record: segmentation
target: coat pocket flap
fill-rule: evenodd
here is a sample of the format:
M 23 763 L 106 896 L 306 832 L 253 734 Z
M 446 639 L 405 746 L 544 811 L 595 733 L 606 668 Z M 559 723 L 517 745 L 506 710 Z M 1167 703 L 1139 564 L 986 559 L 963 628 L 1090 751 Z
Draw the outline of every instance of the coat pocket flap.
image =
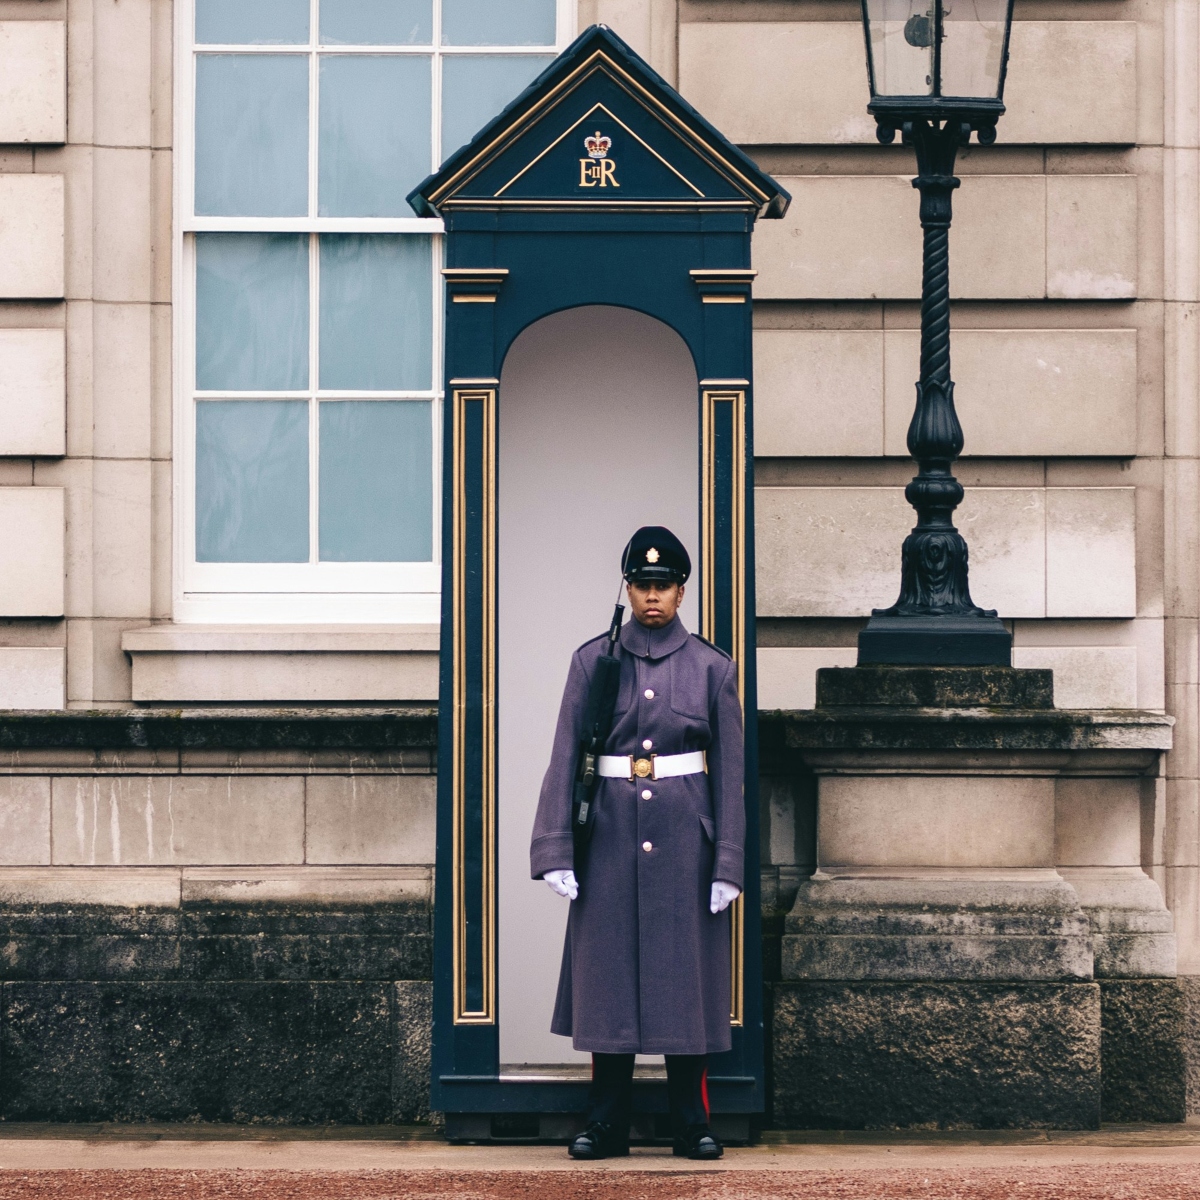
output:
M 715 826 L 712 819 L 703 815 L 699 815 L 699 820 L 709 841 L 715 843 Z

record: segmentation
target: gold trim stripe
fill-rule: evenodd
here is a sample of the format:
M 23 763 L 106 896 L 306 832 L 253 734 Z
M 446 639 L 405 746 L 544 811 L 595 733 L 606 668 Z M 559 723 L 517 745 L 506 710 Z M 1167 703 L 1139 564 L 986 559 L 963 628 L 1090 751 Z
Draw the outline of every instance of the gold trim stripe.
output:
M 731 515 L 732 559 L 731 599 L 732 603 L 732 655 L 737 666 L 739 700 L 745 705 L 745 390 L 703 389 L 702 394 L 701 418 L 702 464 L 701 551 L 702 571 L 701 620 L 705 638 L 714 641 L 716 619 L 715 540 L 716 512 L 716 457 L 715 418 L 718 404 L 731 404 L 733 443 L 731 447 L 731 483 L 733 510 Z M 731 1026 L 742 1026 L 744 1022 L 745 915 L 743 897 L 739 897 L 731 908 Z
M 495 1023 L 496 910 L 495 905 L 495 673 L 494 652 L 495 596 L 495 389 L 455 390 L 453 394 L 453 598 L 454 620 L 453 649 L 453 972 L 454 1024 L 490 1025 Z M 481 894 L 482 1007 L 469 1010 L 466 995 L 467 962 L 465 861 L 466 749 L 466 630 L 468 618 L 465 583 L 467 541 L 465 409 L 470 402 L 483 404 L 481 533 L 483 553 L 482 636 L 482 744 L 480 792 L 482 805 Z
M 510 273 L 509 268 L 442 268 L 441 273 L 447 280 L 461 282 L 489 282 L 502 283 Z
M 480 211 L 507 208 L 518 210 L 545 211 L 578 209 L 594 211 L 612 211 L 625 209 L 640 211 L 700 211 L 718 208 L 734 210 L 738 209 L 754 211 L 755 206 L 747 200 L 645 200 L 617 199 L 600 201 L 589 199 L 528 199 L 500 200 L 489 197 L 446 200 L 440 207 L 445 210 Z
M 703 636 L 711 641 L 715 626 L 714 547 L 713 520 L 715 469 L 712 421 L 712 393 L 706 390 L 702 392 L 701 415 L 701 528 L 700 532 L 702 585 L 700 619 Z

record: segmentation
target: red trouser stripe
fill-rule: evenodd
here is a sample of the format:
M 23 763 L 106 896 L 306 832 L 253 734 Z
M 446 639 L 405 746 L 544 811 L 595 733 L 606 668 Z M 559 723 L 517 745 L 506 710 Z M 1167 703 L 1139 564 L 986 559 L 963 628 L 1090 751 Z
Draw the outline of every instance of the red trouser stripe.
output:
M 710 1109 L 707 1082 L 707 1067 L 702 1071 L 701 1084 L 701 1094 L 705 1113 L 706 1123 L 710 1123 Z

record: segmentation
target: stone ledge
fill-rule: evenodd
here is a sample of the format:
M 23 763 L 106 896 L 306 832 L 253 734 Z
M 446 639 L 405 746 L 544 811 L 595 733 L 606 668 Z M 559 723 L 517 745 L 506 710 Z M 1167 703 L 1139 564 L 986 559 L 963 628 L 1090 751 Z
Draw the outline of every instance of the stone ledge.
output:
M 313 702 L 357 702 L 428 701 L 437 699 L 440 631 L 439 625 L 303 625 L 287 626 L 162 624 L 128 631 L 122 635 L 121 647 L 132 659 L 132 697 L 138 703 Z
M 172 867 L 86 866 L 0 867 L 0 915 L 11 910 L 50 907 L 125 910 L 175 910 L 189 906 L 280 906 L 324 907 L 431 903 L 433 867 L 425 864 L 387 866 L 216 866 Z
M 183 904 L 204 904 L 225 906 L 274 904 L 318 906 L 395 904 L 401 902 L 432 902 L 432 868 L 426 864 L 400 866 L 206 867 L 182 868 L 181 897 Z
M 1038 872 L 1039 878 L 1022 880 L 910 880 L 891 878 L 837 878 L 820 871 L 800 887 L 782 938 L 781 973 L 785 980 L 828 981 L 984 981 L 1051 982 L 1089 981 L 1093 974 L 1089 923 L 1070 888 L 1053 871 Z
M 1024 669 L 1001 666 L 920 666 L 867 664 L 850 667 L 825 667 L 818 669 L 816 691 L 818 708 L 887 706 L 911 708 L 961 709 L 987 708 L 1044 710 L 1053 708 L 1053 672 L 1048 669 Z
M 276 897 L 194 898 L 186 894 L 160 906 L 113 902 L 41 900 L 29 895 L 0 905 L 0 982 L 27 981 L 54 982 L 120 981 L 171 982 L 363 981 L 428 980 L 432 972 L 432 911 L 427 886 L 379 900 L 344 892 L 314 899 L 304 896 L 290 901 Z
M 222 752 L 237 750 L 365 751 L 437 747 L 437 708 L 416 705 L 407 708 L 341 710 L 337 709 L 278 709 L 248 713 L 225 709 L 152 711 L 134 709 L 57 712 L 11 711 L 0 713 L 0 754 L 28 750 L 148 751 L 209 749 Z
M 1123 710 L 961 709 L 850 707 L 760 713 L 761 724 L 781 728 L 786 747 L 802 751 L 851 750 L 955 750 L 1048 751 L 1110 750 L 1159 751 L 1171 749 L 1173 718 L 1159 713 Z
M 219 652 L 270 653 L 386 652 L 439 651 L 440 625 L 209 625 L 161 624 L 124 631 L 121 640 L 122 649 L 130 653 L 196 653 Z

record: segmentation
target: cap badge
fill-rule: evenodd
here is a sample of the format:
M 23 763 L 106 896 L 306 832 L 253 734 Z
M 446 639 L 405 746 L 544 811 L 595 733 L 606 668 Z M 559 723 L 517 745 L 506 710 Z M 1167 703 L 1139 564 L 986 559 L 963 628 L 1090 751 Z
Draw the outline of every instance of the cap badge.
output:
M 586 137 L 584 142 L 589 158 L 598 159 L 605 159 L 613 141 L 610 136 L 602 135 L 600 131 L 596 131 L 593 135 Z
M 645 557 L 646 561 L 651 564 L 655 564 L 659 561 L 660 555 L 659 551 L 655 547 L 650 547 L 646 552 Z

